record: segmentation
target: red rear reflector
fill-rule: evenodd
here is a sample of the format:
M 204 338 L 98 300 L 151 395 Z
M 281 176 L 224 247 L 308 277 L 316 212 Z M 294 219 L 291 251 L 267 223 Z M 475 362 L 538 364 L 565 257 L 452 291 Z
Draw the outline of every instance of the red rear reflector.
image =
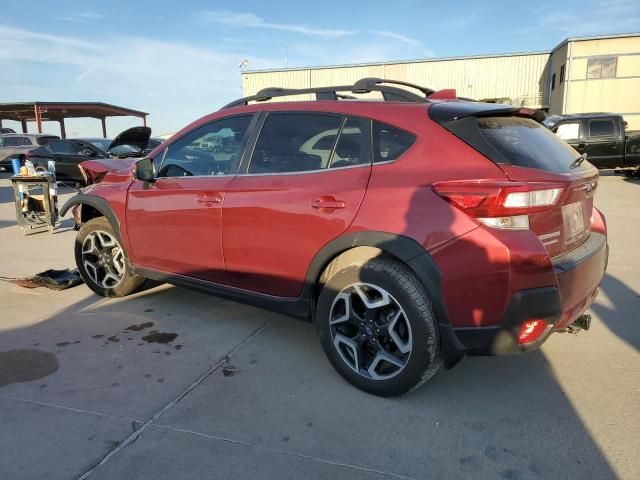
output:
M 524 344 L 533 342 L 539 339 L 541 335 L 545 332 L 548 326 L 547 322 L 543 320 L 538 319 L 534 320 L 525 321 L 521 326 L 518 339 L 518 344 Z

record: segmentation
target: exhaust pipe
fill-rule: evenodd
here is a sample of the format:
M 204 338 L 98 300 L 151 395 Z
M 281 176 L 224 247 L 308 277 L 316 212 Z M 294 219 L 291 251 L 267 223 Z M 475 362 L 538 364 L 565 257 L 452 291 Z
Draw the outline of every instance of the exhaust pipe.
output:
M 584 314 L 579 317 L 563 331 L 570 333 L 577 334 L 580 330 L 589 331 L 591 324 L 591 315 L 587 314 Z

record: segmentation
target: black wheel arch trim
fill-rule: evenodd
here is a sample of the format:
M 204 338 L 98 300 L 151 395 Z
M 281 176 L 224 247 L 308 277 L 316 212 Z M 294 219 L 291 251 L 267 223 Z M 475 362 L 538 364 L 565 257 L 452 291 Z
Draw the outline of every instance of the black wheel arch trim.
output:
M 79 193 L 67 201 L 60 210 L 60 217 L 64 216 L 73 206 L 85 204 L 94 208 L 105 216 L 113 228 L 121 243 L 122 239 L 119 220 L 107 200 L 104 199 L 95 195 Z
M 442 352 L 445 368 L 450 368 L 456 365 L 464 356 L 465 348 L 458 339 L 449 320 L 447 309 L 442 294 L 442 274 L 436 263 L 427 250 L 414 239 L 400 234 L 378 231 L 363 231 L 343 235 L 326 244 L 314 257 L 307 271 L 302 296 L 310 300 L 314 316 L 315 307 L 314 289 L 324 269 L 334 258 L 351 249 L 359 247 L 375 247 L 405 263 L 412 270 L 429 294 L 431 305 L 439 325 Z

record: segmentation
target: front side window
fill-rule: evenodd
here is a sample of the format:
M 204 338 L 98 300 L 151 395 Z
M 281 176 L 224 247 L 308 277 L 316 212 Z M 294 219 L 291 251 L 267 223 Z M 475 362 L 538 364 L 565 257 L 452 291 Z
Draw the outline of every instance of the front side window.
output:
M 587 79 L 614 78 L 616 77 L 617 67 L 617 57 L 593 57 L 588 59 L 587 68 Z
M 343 122 L 343 117 L 323 114 L 276 113 L 268 115 L 259 135 L 250 164 L 248 173 L 255 174 L 303 172 L 323 169 L 329 166 L 336 141 Z
M 611 137 L 615 136 L 615 130 L 614 123 L 612 120 L 601 119 L 597 120 L 589 120 L 589 133 L 590 137 Z
M 579 134 L 580 126 L 579 122 L 570 122 L 568 123 L 564 123 L 558 126 L 555 132 L 558 136 L 564 140 L 572 140 L 579 139 Z
M 374 162 L 394 161 L 398 158 L 413 145 L 416 137 L 410 133 L 395 127 L 378 122 L 373 122 L 373 140 Z
M 226 118 L 207 124 L 193 131 L 171 145 L 167 149 L 158 172 L 158 177 L 206 176 L 217 175 L 231 175 L 236 174 L 240 159 L 242 143 L 252 119 L 251 115 Z M 162 152 L 156 157 L 163 157 Z

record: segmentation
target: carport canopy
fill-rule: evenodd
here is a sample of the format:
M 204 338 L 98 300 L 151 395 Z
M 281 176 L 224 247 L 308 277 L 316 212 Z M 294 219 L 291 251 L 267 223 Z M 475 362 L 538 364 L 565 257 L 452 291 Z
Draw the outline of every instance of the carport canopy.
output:
M 62 138 L 66 138 L 65 123 L 65 118 L 95 118 L 101 120 L 103 137 L 107 139 L 106 122 L 107 117 L 129 116 L 141 118 L 146 127 L 146 117 L 149 113 L 99 102 L 18 102 L 16 103 L 0 103 L 0 128 L 3 120 L 13 120 L 21 123 L 23 133 L 27 133 L 27 122 L 32 121 L 36 123 L 37 133 L 42 133 L 42 123 L 46 121 L 59 122 Z

